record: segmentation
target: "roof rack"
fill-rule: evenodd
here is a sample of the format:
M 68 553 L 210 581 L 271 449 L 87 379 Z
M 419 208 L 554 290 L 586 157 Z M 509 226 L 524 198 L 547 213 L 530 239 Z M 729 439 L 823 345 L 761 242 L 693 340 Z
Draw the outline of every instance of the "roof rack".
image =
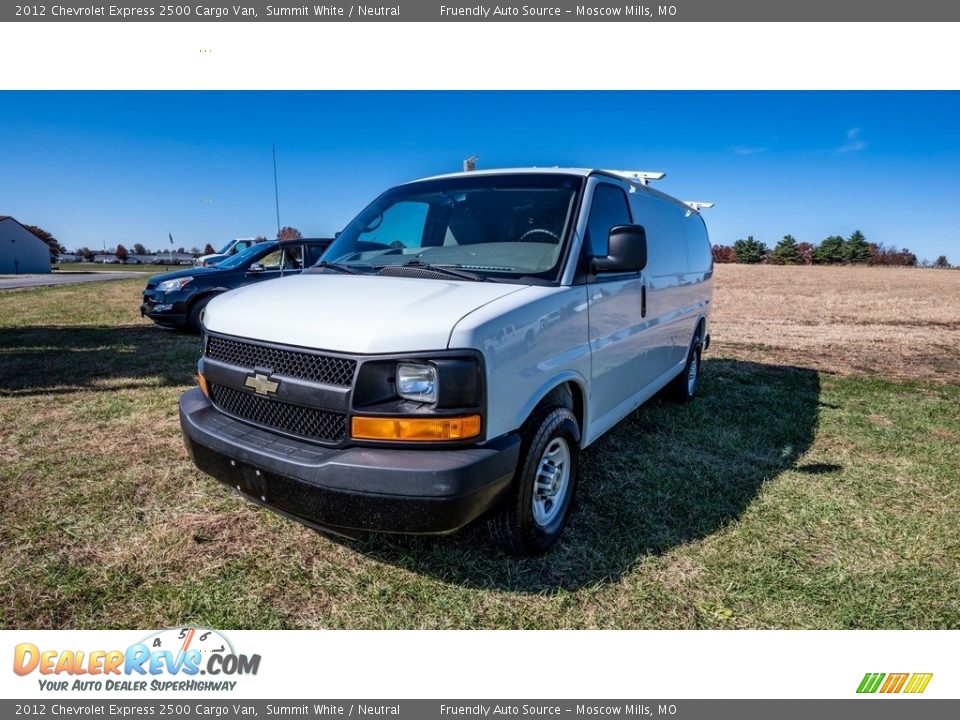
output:
M 652 171 L 618 170 L 604 170 L 603 172 L 618 176 L 631 182 L 637 182 L 643 186 L 647 186 L 651 180 L 658 180 L 662 179 L 666 176 L 666 172 Z
M 698 212 L 702 209 L 706 209 L 714 207 L 715 203 L 711 202 L 693 201 L 688 201 L 686 200 L 682 202 L 693 210 Z

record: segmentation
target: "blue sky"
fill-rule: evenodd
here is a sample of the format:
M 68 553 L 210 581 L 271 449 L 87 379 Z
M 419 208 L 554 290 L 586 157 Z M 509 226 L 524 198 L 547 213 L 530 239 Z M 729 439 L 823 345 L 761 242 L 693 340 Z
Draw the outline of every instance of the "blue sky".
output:
M 870 241 L 910 248 L 923 259 L 943 254 L 960 263 L 960 236 L 954 211 L 960 192 L 960 92 L 154 92 L 18 92 L 0 91 L 0 213 L 49 229 L 69 248 L 141 243 L 151 248 L 168 248 L 167 233 L 172 233 L 177 246 L 217 245 L 234 236 L 276 235 L 271 143 L 277 146 L 281 222 L 315 236 L 332 235 L 381 191 L 398 182 L 460 168 L 463 157 L 480 155 L 479 167 L 551 165 L 663 170 L 669 175 L 657 186 L 683 199 L 716 201 L 706 217 L 713 242 L 726 244 L 750 234 L 772 246 L 786 233 L 811 242 L 860 228 Z

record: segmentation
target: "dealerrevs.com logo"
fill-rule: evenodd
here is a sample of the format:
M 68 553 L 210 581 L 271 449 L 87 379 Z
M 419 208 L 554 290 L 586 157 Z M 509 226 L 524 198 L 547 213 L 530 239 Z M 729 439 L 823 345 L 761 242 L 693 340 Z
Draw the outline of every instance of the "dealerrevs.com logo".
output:
M 116 692 L 169 691 L 233 691 L 238 683 L 237 676 L 257 675 L 261 659 L 259 654 L 239 654 L 221 633 L 203 628 L 179 628 L 161 631 L 122 650 L 45 649 L 30 643 L 22 643 L 15 646 L 13 669 L 19 677 L 36 674 L 40 689 L 47 691 L 101 691 Z

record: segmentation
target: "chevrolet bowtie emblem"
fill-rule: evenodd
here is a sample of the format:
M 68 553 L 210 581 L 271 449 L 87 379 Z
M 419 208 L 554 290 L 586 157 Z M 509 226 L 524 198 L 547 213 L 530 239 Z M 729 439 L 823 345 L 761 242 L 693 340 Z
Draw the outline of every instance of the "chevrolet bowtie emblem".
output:
M 280 382 L 270 380 L 270 376 L 259 373 L 247 377 L 245 381 L 245 386 L 252 389 L 255 393 L 263 395 L 269 395 L 276 392 Z

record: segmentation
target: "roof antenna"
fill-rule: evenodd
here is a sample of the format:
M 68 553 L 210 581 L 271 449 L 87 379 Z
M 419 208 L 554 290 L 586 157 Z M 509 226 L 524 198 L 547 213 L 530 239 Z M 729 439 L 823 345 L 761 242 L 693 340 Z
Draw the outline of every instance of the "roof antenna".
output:
M 472 155 L 463 161 L 463 172 L 471 172 L 476 170 L 476 163 L 479 159 L 479 155 Z

